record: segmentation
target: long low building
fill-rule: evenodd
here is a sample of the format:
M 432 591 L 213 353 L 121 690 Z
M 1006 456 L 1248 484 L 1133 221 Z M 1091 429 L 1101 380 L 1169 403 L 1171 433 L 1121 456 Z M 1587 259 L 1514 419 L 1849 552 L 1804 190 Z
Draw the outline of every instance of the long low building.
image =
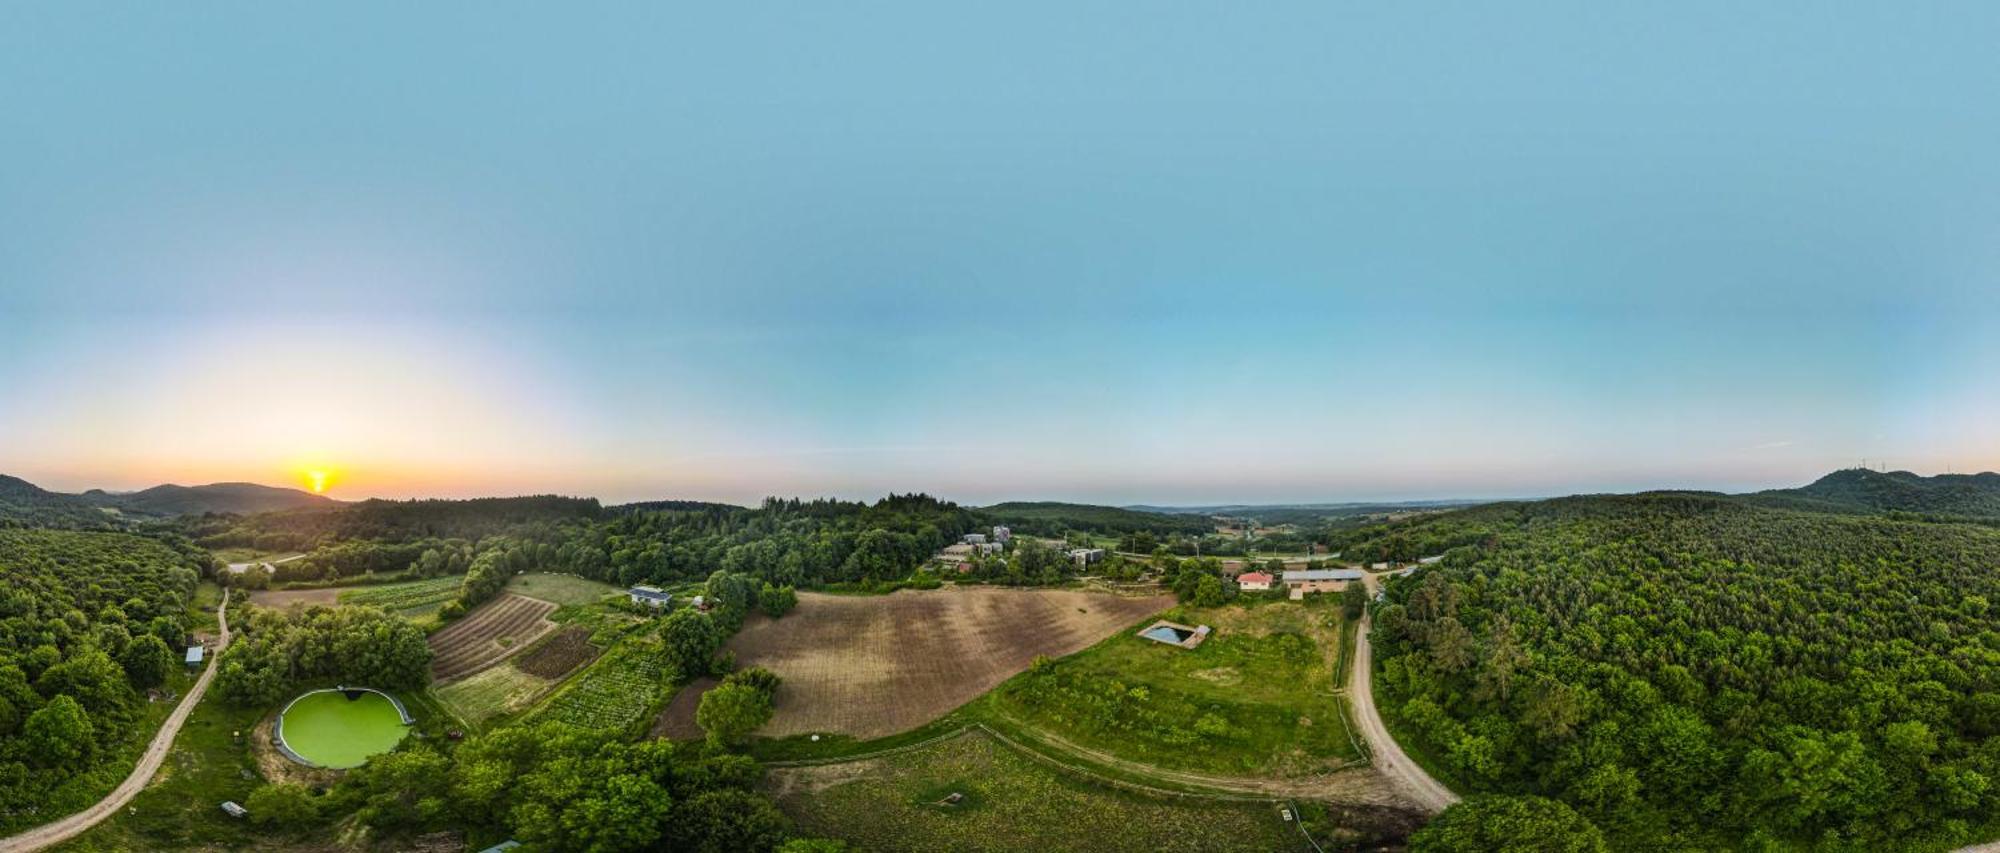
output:
M 1365 576 L 1363 571 L 1356 569 L 1320 569 L 1288 571 L 1283 573 L 1283 580 L 1292 598 L 1302 598 L 1304 594 L 1343 590 L 1349 583 L 1359 581 Z

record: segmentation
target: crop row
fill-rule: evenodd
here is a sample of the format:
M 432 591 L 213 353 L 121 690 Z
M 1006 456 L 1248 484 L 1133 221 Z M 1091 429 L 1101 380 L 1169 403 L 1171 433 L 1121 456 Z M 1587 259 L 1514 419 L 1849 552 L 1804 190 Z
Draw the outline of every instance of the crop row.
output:
M 615 729 L 629 725 L 641 718 L 656 705 L 666 683 L 666 671 L 658 648 L 648 643 L 628 642 L 615 649 L 580 675 L 570 687 L 549 701 L 538 714 L 540 719 L 560 721 L 588 728 Z

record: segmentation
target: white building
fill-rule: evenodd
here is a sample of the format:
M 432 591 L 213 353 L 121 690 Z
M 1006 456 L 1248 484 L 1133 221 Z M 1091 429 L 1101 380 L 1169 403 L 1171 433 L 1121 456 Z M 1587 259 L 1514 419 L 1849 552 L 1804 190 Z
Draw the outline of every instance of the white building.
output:
M 992 529 L 992 540 L 999 543 L 1008 543 L 1011 539 L 1011 529 L 1005 526 L 994 526 Z
M 672 595 L 659 588 L 651 586 L 640 585 L 632 587 L 628 590 L 628 596 L 633 604 L 643 604 L 657 609 L 665 606 L 671 601 Z
M 987 538 L 985 534 L 973 533 L 968 533 L 963 536 L 962 542 L 966 544 L 973 545 L 983 544 L 987 542 Z

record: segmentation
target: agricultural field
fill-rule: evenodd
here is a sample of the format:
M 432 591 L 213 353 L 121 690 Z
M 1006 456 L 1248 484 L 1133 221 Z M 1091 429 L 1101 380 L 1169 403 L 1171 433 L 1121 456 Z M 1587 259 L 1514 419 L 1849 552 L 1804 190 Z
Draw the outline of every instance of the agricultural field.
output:
M 1228 775 L 1296 778 L 1335 771 L 1360 757 L 1335 689 L 1344 631 L 1338 603 L 1327 597 L 1302 604 L 1280 603 L 1169 611 L 1163 618 L 1186 624 L 1208 624 L 1216 630 L 1193 650 L 1173 647 L 1123 632 L 1071 657 L 1043 662 L 1003 684 L 991 697 L 992 710 L 1003 717 L 1096 751 L 1157 767 Z
M 433 651 L 432 672 L 434 682 L 444 683 L 475 673 L 524 649 L 527 645 L 557 626 L 546 618 L 557 607 L 553 603 L 517 595 L 506 594 L 477 608 L 429 637 L 428 643 Z
M 561 606 L 575 606 L 595 603 L 609 594 L 620 592 L 618 588 L 605 583 L 567 574 L 549 573 L 526 573 L 509 578 L 505 591 L 555 603 Z
M 1041 764 L 976 731 L 909 752 L 841 764 L 770 768 L 766 783 L 770 793 L 806 834 L 840 838 L 869 851 L 1129 851 L 1136 853 L 1163 851 L 1311 851 L 1311 847 L 1295 826 L 1282 820 L 1275 804 L 1147 794 L 1114 787 Z M 954 792 L 963 796 L 954 806 L 937 804 Z
M 513 664 L 502 664 L 435 688 L 433 694 L 439 702 L 464 722 L 475 726 L 500 715 L 516 712 L 528 707 L 558 682 L 554 679 L 540 677 L 523 671 Z
M 462 577 L 450 576 L 407 582 L 356 587 L 340 590 L 336 600 L 342 604 L 376 606 L 407 617 L 422 615 L 435 611 L 458 594 L 463 582 Z
M 432 691 L 438 700 L 465 722 L 476 725 L 498 716 L 518 712 L 531 706 L 565 677 L 596 658 L 601 651 L 589 642 L 591 631 L 575 626 L 562 628 L 509 661 L 436 688 Z
M 661 649 L 650 641 L 630 640 L 615 647 L 579 675 L 535 712 L 533 722 L 553 720 L 591 728 L 623 728 L 643 718 L 655 708 L 667 687 L 669 673 L 663 662 Z
M 339 588 L 327 587 L 319 588 L 272 590 L 254 590 L 249 593 L 249 602 L 256 606 L 279 610 L 284 610 L 295 604 L 307 606 L 333 606 L 338 603 L 339 595 L 343 590 Z
M 600 649 L 590 643 L 591 631 L 586 628 L 571 626 L 557 632 L 514 660 L 514 666 L 529 674 L 548 679 L 559 679 L 592 660 L 600 653 Z
M 914 728 L 974 699 L 1025 668 L 1037 657 L 1070 655 L 1171 605 L 1170 596 L 1136 597 L 1068 590 L 961 587 L 926 591 L 906 590 L 883 596 L 847 596 L 801 593 L 798 609 L 779 620 L 754 615 L 726 645 L 740 666 L 765 666 L 784 679 L 775 697 L 776 713 L 760 734 L 776 737 L 825 731 L 870 739 Z M 691 731 L 698 694 L 671 704 L 661 730 Z

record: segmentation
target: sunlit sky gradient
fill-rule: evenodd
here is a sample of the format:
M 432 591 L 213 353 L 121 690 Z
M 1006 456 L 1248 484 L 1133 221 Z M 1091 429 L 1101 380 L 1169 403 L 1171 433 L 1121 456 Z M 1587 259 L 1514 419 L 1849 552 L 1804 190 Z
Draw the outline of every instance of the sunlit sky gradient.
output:
M 2000 25 L 1995 4 L 1680 3 L 1614 11 L 1605 4 L 1064 4 L 681 4 L 333 4 L 319 11 L 260 4 L 8 4 L 0 8 L 0 470 L 63 490 L 241 479 L 303 486 L 307 467 L 330 467 L 337 497 L 563 492 L 617 500 L 926 490 L 968 502 L 1037 497 L 1119 502 L 1282 501 L 1528 495 L 1673 486 L 1738 489 L 1795 484 L 1865 458 L 1924 472 L 2000 467 Z

